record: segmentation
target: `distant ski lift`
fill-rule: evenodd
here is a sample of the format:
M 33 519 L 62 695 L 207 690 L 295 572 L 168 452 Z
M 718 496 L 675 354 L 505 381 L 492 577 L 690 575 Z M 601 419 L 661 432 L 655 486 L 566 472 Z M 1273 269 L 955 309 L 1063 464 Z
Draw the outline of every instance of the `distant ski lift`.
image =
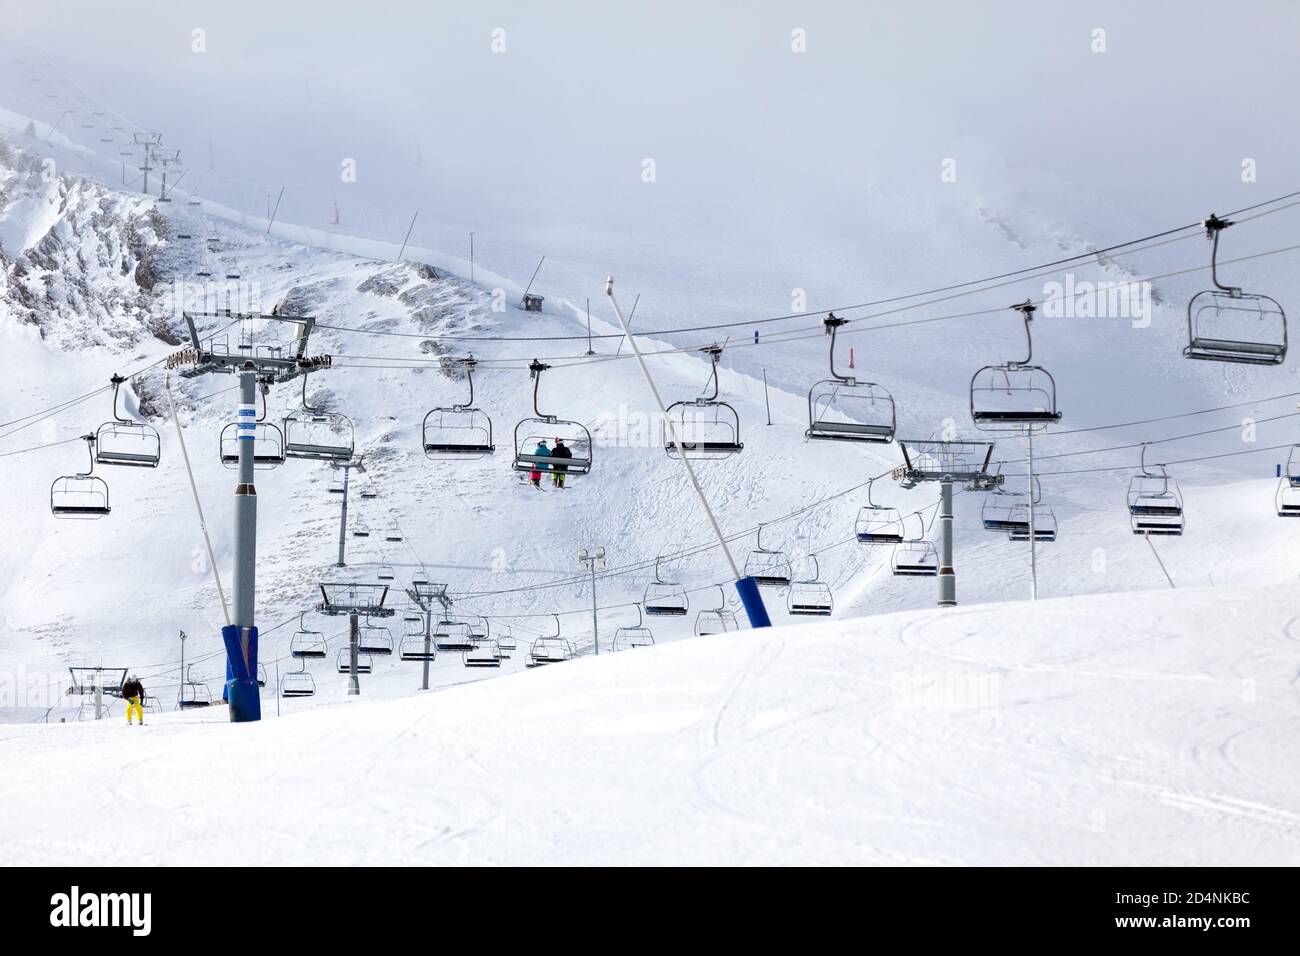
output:
M 427 642 L 422 632 L 414 633 L 408 631 L 402 638 L 399 648 L 399 657 L 402 662 L 417 662 L 432 661 L 436 659 L 437 648 L 432 638 Z
M 463 651 L 472 648 L 474 643 L 469 624 L 464 622 L 448 619 L 437 621 L 433 634 L 434 642 L 438 651 Z
M 191 664 L 186 670 L 185 678 L 180 685 L 177 700 L 178 709 L 190 709 L 211 706 L 212 701 L 211 693 L 207 685 L 193 680 L 190 674 Z
M 404 537 L 398 524 L 395 521 L 390 524 L 385 532 L 384 541 L 392 543 L 399 543 L 403 541 Z
M 1284 361 L 1288 343 L 1286 317 L 1281 306 L 1269 296 L 1244 293 L 1241 288 L 1222 285 L 1217 276 L 1217 255 L 1220 232 L 1234 223 L 1212 215 L 1202 222 L 1206 229 L 1206 238 L 1212 240 L 1211 275 L 1215 289 L 1199 292 L 1188 303 L 1189 344 L 1183 353 L 1186 358 L 1223 362 L 1262 365 L 1278 365 Z
M 790 563 L 784 552 L 763 547 L 761 534 L 764 527 L 761 523 L 758 527 L 756 547 L 750 554 L 746 562 L 745 571 L 746 576 L 754 578 L 760 587 L 784 588 L 790 585 L 792 573 Z
M 518 643 L 510 627 L 506 626 L 501 631 L 496 639 L 499 650 L 503 659 L 508 659 L 513 652 L 518 649 Z
M 871 545 L 894 545 L 904 541 L 904 522 L 901 514 L 897 508 L 876 505 L 872 499 L 872 489 L 875 478 L 868 480 L 867 503 L 859 511 L 855 526 L 855 536 L 860 543 Z
M 1035 306 L 1027 301 L 1011 308 L 1022 313 L 1028 349 L 1027 359 L 979 369 L 972 378 L 970 389 L 971 413 L 975 426 L 982 431 L 1014 433 L 1037 429 L 1059 421 L 1062 416 L 1056 406 L 1056 386 L 1053 378 L 1044 368 L 1030 364 L 1033 356 L 1031 323 Z
M 354 522 L 351 534 L 353 538 L 368 538 L 371 536 L 368 526 L 358 517 Z
M 277 425 L 267 422 L 257 422 L 255 426 L 253 436 L 253 456 L 255 470 L 268 470 L 284 463 L 285 458 L 283 433 Z M 239 439 L 237 423 L 232 422 L 224 425 L 220 433 L 220 456 L 222 464 L 228 468 L 238 467 L 239 457 Z
M 926 539 L 917 541 L 906 541 L 895 546 L 891 561 L 892 575 L 908 577 L 916 576 L 927 577 L 938 576 L 938 555 L 934 544 Z
M 381 565 L 377 572 L 377 580 L 381 582 L 387 582 L 395 580 L 395 569 L 390 565 Z
M 290 656 L 296 659 L 315 659 L 324 658 L 327 653 L 327 641 L 322 632 L 307 629 L 304 622 L 305 612 L 300 615 L 300 624 L 299 628 L 292 637 L 290 643 Z
M 493 453 L 495 449 L 490 418 L 474 405 L 473 373 L 478 361 L 471 355 L 457 361 L 465 369 L 470 394 L 466 402 L 448 407 L 438 407 L 429 411 L 424 418 L 422 430 L 423 445 L 426 456 L 431 459 L 477 459 Z
M 280 695 L 284 698 L 300 698 L 313 696 L 317 690 L 314 679 L 310 673 L 306 671 L 306 663 L 304 659 L 299 670 L 286 672 L 280 678 Z
M 351 647 L 340 647 L 336 655 L 336 667 L 339 674 L 351 674 Z M 358 652 L 356 673 L 360 675 L 373 673 L 373 659 L 367 654 Z
M 699 350 L 709 358 L 711 367 L 709 383 L 711 387 L 710 393 L 688 401 L 677 401 L 668 406 L 662 430 L 665 450 L 670 458 L 679 458 L 677 444 L 672 440 L 675 434 L 685 456 L 692 460 L 716 460 L 740 453 L 744 449 L 740 437 L 738 413 L 732 405 L 719 399 L 719 378 L 718 363 L 722 350 L 720 346 L 713 345 Z
M 110 379 L 113 389 L 113 408 L 114 420 L 101 425 L 96 434 L 95 451 L 95 460 L 98 464 L 142 467 L 156 467 L 160 461 L 160 436 L 152 426 L 127 419 L 118 414 L 118 397 L 120 386 L 127 379 L 115 374 Z
M 267 670 L 264 663 L 259 662 L 258 667 L 258 671 L 257 682 L 259 687 L 265 687 L 268 682 L 268 677 Z
M 427 586 L 430 582 L 427 573 L 423 567 L 413 574 L 411 581 L 413 587 Z
M 496 640 L 487 639 L 476 642 L 472 648 L 463 651 L 463 663 L 465 667 L 486 668 L 496 668 L 500 667 L 502 656 Z
M 367 485 L 360 492 L 360 496 L 362 499 L 371 500 L 379 497 L 379 492 L 371 486 Z
M 543 309 L 544 297 L 535 294 L 525 293 L 521 303 L 524 311 L 540 313 Z
M 699 610 L 694 625 L 694 634 L 701 637 L 724 633 L 739 631 L 740 626 L 735 614 L 726 607 L 725 593 L 719 585 L 720 602 L 717 608 Z
M 514 437 L 515 452 L 513 467 L 515 471 L 528 472 L 535 470 L 561 472 L 571 476 L 588 474 L 592 466 L 592 438 L 587 428 L 578 422 L 563 420 L 551 415 L 539 412 L 538 401 L 541 376 L 550 366 L 533 359 L 529 367 L 534 382 L 533 399 L 535 417 L 523 419 L 516 427 Z M 572 457 L 555 456 L 551 443 L 557 439 L 562 440 L 571 452 Z M 543 442 L 547 444 L 546 454 L 536 454 Z
M 284 419 L 284 455 L 290 458 L 344 462 L 351 460 L 354 452 L 354 430 L 351 420 L 341 414 L 298 411 Z
M 1146 442 L 1142 447 L 1140 472 L 1131 479 L 1127 497 L 1128 508 L 1133 533 L 1137 535 L 1181 536 L 1184 530 L 1184 511 L 1182 498 L 1176 482 L 1169 476 L 1163 464 L 1147 466 L 1145 462 Z
M 90 465 L 88 472 L 58 477 L 52 483 L 50 491 L 50 506 L 52 515 L 57 518 L 68 519 L 98 519 L 110 514 L 109 489 L 106 481 L 93 474 L 95 459 L 94 449 L 95 435 L 88 434 L 82 437 L 87 443 Z
M 635 648 L 653 646 L 655 642 L 652 631 L 644 625 L 641 605 L 637 603 L 638 623 L 634 626 L 623 626 L 616 629 L 612 645 L 614 651 L 620 651 Z
M 482 616 L 476 616 L 474 620 L 469 621 L 470 635 L 471 639 L 477 642 L 489 639 L 490 635 L 490 625 L 488 619 Z
M 345 493 L 345 487 L 344 480 L 340 477 L 330 479 L 327 486 L 327 492 L 330 494 L 336 494 L 341 495 Z
M 685 616 L 689 607 L 687 592 L 681 584 L 662 580 L 660 568 L 662 554 L 655 559 L 655 579 L 647 587 L 643 599 L 645 614 L 653 616 Z
M 840 375 L 835 366 L 836 331 L 848 321 L 829 313 L 823 324 L 830 338 L 829 355 L 831 379 L 817 382 L 809 392 L 809 427 L 804 434 L 809 439 L 886 443 L 893 441 L 896 425 L 896 412 L 894 400 L 888 391 L 877 384 L 857 381 L 853 375 Z
M 387 656 L 393 653 L 394 645 L 390 630 L 386 627 L 373 625 L 366 623 L 359 628 L 358 645 L 359 652 L 366 655 Z
M 820 580 L 819 565 L 816 555 L 810 555 L 813 566 L 813 572 L 810 578 L 794 581 L 790 587 L 787 600 L 787 609 L 789 614 L 797 616 L 830 616 L 833 608 L 833 595 L 830 586 Z

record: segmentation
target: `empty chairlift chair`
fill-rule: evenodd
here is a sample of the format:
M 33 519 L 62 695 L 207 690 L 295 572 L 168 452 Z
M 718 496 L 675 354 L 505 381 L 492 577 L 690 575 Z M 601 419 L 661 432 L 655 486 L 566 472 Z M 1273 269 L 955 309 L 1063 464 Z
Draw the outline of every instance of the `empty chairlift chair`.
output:
M 1186 358 L 1222 362 L 1263 365 L 1279 365 L 1285 360 L 1288 342 L 1286 319 L 1283 309 L 1274 299 L 1264 295 L 1244 293 L 1241 288 L 1222 285 L 1217 276 L 1217 256 L 1220 232 L 1234 223 L 1212 215 L 1202 222 L 1206 229 L 1206 237 L 1212 241 L 1211 272 L 1214 288 L 1196 294 L 1188 303 L 1188 325 L 1189 343 L 1183 353 Z
M 495 668 L 500 667 L 503 656 L 496 641 L 490 638 L 485 638 L 480 640 L 476 640 L 471 648 L 464 651 L 462 659 L 465 667 L 480 668 Z
M 708 460 L 725 458 L 739 453 L 744 449 L 740 438 L 738 414 L 732 405 L 719 399 L 719 378 L 718 363 L 722 350 L 720 346 L 713 345 L 700 350 L 709 358 L 711 365 L 710 380 L 711 392 L 692 400 L 675 402 L 667 407 L 663 429 L 663 440 L 666 453 L 672 458 L 680 457 L 677 445 L 673 440 L 674 433 L 681 446 L 681 453 L 691 460 Z
M 637 625 L 619 627 L 615 632 L 612 644 L 613 651 L 621 651 L 634 648 L 653 646 L 655 642 L 651 630 L 644 625 L 641 606 L 637 604 L 638 620 Z
M 64 519 L 98 519 L 111 514 L 108 485 L 104 480 L 93 474 L 95 459 L 94 449 L 95 435 L 88 434 L 81 437 L 87 442 L 90 465 L 88 472 L 58 477 L 52 483 L 50 491 L 50 506 L 53 517 Z
M 277 425 L 265 421 L 267 384 L 261 383 L 259 389 L 261 395 L 262 413 L 253 423 L 252 435 L 254 466 L 256 470 L 267 470 L 277 467 L 285 461 L 283 432 Z M 241 428 L 241 422 L 232 422 L 224 425 L 219 435 L 219 453 L 222 464 L 229 469 L 238 466 L 241 434 L 248 434 L 250 430 Z M 341 482 L 337 492 L 342 492 Z M 330 492 L 335 490 L 331 485 Z
M 381 656 L 388 656 L 392 654 L 394 649 L 393 639 L 388 628 L 364 623 L 359 629 L 358 642 L 359 653 L 366 655 Z
M 336 668 L 339 674 L 351 674 L 351 648 L 346 646 L 339 649 L 336 655 Z M 371 656 L 358 651 L 356 674 L 363 675 L 372 673 L 373 663 Z
M 177 708 L 181 710 L 208 707 L 213 703 L 211 693 L 207 685 L 193 680 L 190 674 L 190 667 L 187 667 L 185 678 L 178 691 Z
M 346 416 L 314 409 L 307 403 L 306 394 L 308 374 L 303 372 L 303 382 L 302 409 L 284 418 L 284 455 L 289 458 L 338 462 L 349 461 L 354 456 L 355 436 L 353 424 Z
M 139 467 L 157 467 L 160 461 L 160 436 L 152 426 L 127 419 L 118 413 L 118 401 L 120 386 L 127 380 L 123 377 L 115 374 L 110 379 L 113 389 L 113 410 L 114 420 L 101 425 L 96 434 L 94 449 L 94 458 L 97 464 Z
M 465 370 L 469 391 L 467 403 L 431 409 L 425 416 L 422 428 L 422 443 L 426 456 L 431 459 L 478 459 L 495 452 L 491 420 L 484 412 L 474 406 L 474 392 L 473 373 L 478 361 L 471 355 L 458 360 L 458 364 Z
M 681 584 L 663 580 L 660 568 L 662 555 L 656 558 L 655 567 L 655 579 L 647 587 L 643 599 L 645 614 L 653 616 L 685 616 L 688 610 L 689 604 L 686 590 Z
M 472 648 L 474 643 L 469 624 L 465 622 L 448 619 L 437 621 L 433 633 L 434 642 L 438 651 L 464 651 Z
M 848 321 L 830 313 L 823 323 L 830 340 L 829 350 L 831 379 L 817 382 L 809 392 L 809 426 L 805 433 L 805 438 L 812 439 L 877 443 L 887 443 L 893 440 L 896 426 L 896 412 L 894 400 L 888 391 L 878 384 L 857 381 L 853 375 L 840 375 L 835 366 L 836 331 Z
M 305 611 L 300 616 L 300 627 L 293 635 L 290 642 L 290 657 L 297 659 L 321 659 L 327 656 L 327 642 L 323 633 L 306 628 L 304 623 Z
M 529 367 L 534 383 L 533 395 L 534 417 L 521 420 L 515 428 L 513 469 L 518 472 L 560 472 L 568 476 L 586 475 L 591 471 L 593 450 L 590 432 L 581 423 L 561 419 L 554 415 L 541 413 L 538 405 L 541 376 L 550 366 L 533 359 Z M 549 444 L 557 439 L 561 440 L 571 453 L 571 457 L 554 455 L 555 448 Z
M 730 632 L 739 631 L 740 626 L 735 614 L 726 607 L 725 593 L 720 586 L 718 587 L 720 598 L 718 607 L 710 609 L 703 609 L 698 612 L 694 625 L 694 634 L 701 637 Z
M 1034 504 L 1031 515 L 1030 505 L 1025 501 L 1013 507 L 1011 526 L 1008 532 L 1008 538 L 1013 542 L 1029 541 L 1032 523 L 1033 539 L 1038 542 L 1054 542 L 1057 538 L 1058 525 L 1053 509 L 1049 506 L 1038 503 Z
M 571 660 L 575 655 L 574 650 L 569 641 L 563 638 L 558 616 L 553 616 L 555 621 L 555 631 L 554 635 L 540 637 L 534 640 L 530 648 L 526 664 L 527 668 L 531 668 Z
M 400 543 L 404 541 L 404 536 L 397 522 L 393 521 L 387 527 L 384 534 L 384 541 L 390 543 Z
M 763 524 L 758 526 L 756 547 L 750 554 L 746 562 L 745 571 L 746 576 L 754 578 L 760 587 L 781 588 L 789 586 L 792 573 L 790 563 L 784 552 L 765 548 L 762 543 Z
M 972 378 L 970 388 L 971 417 L 976 427 L 984 432 L 1021 433 L 1038 430 L 1061 419 L 1061 413 L 1057 410 L 1055 381 L 1046 369 L 1031 364 L 1033 353 L 1031 323 L 1035 306 L 1028 302 L 1011 307 L 1022 314 L 1028 350 L 1027 359 L 979 369 Z
M 509 659 L 518 647 L 518 642 L 510 627 L 506 626 L 496 638 L 499 651 L 503 659 Z
M 1142 448 L 1141 471 L 1131 479 L 1127 497 L 1127 503 L 1133 534 L 1147 536 L 1181 536 L 1184 530 L 1184 512 L 1183 501 L 1176 482 L 1170 477 L 1162 464 L 1147 466 L 1145 462 L 1146 444 Z
M 819 579 L 819 565 L 816 555 L 810 555 L 813 567 L 812 577 L 792 582 L 788 593 L 787 608 L 789 614 L 797 616 L 830 616 L 833 608 L 833 596 L 830 587 Z
M 858 542 L 869 545 L 895 545 L 904 541 L 904 520 L 898 509 L 876 505 L 871 498 L 874 478 L 868 481 L 867 503 L 859 511 L 855 525 L 855 535 Z
M 306 663 L 304 659 L 299 670 L 286 672 L 281 677 L 279 690 L 282 698 L 300 698 L 313 696 L 317 690 L 314 679 L 310 673 L 306 671 Z
M 926 538 L 927 530 L 922 515 L 916 514 L 919 526 L 917 534 L 909 537 L 895 546 L 891 558 L 891 571 L 893 575 L 905 577 L 932 577 L 938 575 L 938 554 L 934 544 Z
M 1280 517 L 1300 517 L 1300 446 L 1296 446 L 1291 449 L 1285 472 L 1280 477 L 1275 495 L 1276 514 Z
M 436 659 L 437 647 L 431 634 L 427 640 L 423 633 L 421 620 L 421 628 L 408 628 L 401 641 L 399 652 L 400 660 L 406 662 L 417 662 L 432 661 Z

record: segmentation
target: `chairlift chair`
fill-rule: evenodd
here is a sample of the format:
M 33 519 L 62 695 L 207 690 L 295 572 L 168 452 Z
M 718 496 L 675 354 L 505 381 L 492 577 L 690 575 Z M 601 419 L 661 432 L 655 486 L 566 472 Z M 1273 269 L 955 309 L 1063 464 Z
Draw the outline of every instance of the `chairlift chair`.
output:
M 677 401 L 668 406 L 662 428 L 664 448 L 668 456 L 675 459 L 679 457 L 678 442 L 681 446 L 681 454 L 692 460 L 715 460 L 729 457 L 743 451 L 738 414 L 733 406 L 719 398 L 719 359 L 723 349 L 716 344 L 700 349 L 710 360 L 710 393 L 690 400 Z M 672 441 L 675 433 L 677 442 Z
M 310 673 L 306 671 L 306 664 L 305 659 L 299 671 L 289 671 L 282 674 L 280 681 L 280 695 L 284 698 L 300 698 L 313 696 L 317 690 L 314 679 Z
M 52 483 L 50 491 L 50 506 L 52 515 L 57 518 L 70 519 L 98 519 L 111 514 L 108 485 L 103 479 L 93 474 L 95 461 L 94 446 L 96 438 L 93 433 L 81 437 L 87 442 L 90 464 L 88 472 L 58 477 Z
M 425 637 L 421 634 L 408 634 L 403 636 L 399 649 L 399 657 L 402 662 L 417 662 L 432 661 L 436 659 L 437 647 L 431 638 L 426 646 Z
M 593 444 L 589 430 L 580 423 L 561 419 L 556 416 L 540 412 L 538 398 L 542 372 L 552 367 L 533 359 L 529 367 L 534 382 L 533 401 L 535 417 L 522 419 L 515 429 L 513 470 L 520 472 L 542 471 L 561 472 L 569 476 L 579 476 L 589 474 L 592 466 Z M 558 457 L 553 454 L 554 449 L 548 446 L 549 455 L 534 454 L 543 442 L 550 442 L 555 439 L 561 439 L 572 453 L 572 458 Z
M 211 693 L 207 685 L 193 680 L 190 675 L 191 665 L 186 668 L 185 680 L 179 686 L 177 701 L 177 708 L 184 710 L 211 706 L 212 702 Z
M 875 478 L 868 480 L 867 504 L 860 509 L 855 524 L 855 534 L 859 543 L 871 545 L 895 545 L 904 541 L 904 524 L 902 516 L 897 508 L 876 505 L 872 499 L 872 490 Z
M 893 441 L 896 427 L 896 410 L 893 398 L 882 386 L 867 382 L 858 382 L 854 376 L 840 374 L 835 367 L 836 331 L 848 321 L 829 313 L 823 323 L 826 333 L 830 336 L 829 359 L 831 378 L 815 383 L 809 393 L 809 426 L 804 435 L 809 439 L 881 443 Z
M 518 643 L 511 629 L 507 626 L 502 633 L 498 634 L 497 641 L 498 647 L 504 657 L 508 658 L 518 647 Z
M 1040 542 L 1053 542 L 1057 540 L 1058 524 L 1053 510 L 1050 506 L 1035 503 L 1032 518 L 1034 540 Z M 1008 537 L 1013 542 L 1029 541 L 1031 520 L 1029 504 L 1023 502 L 1013 507 Z
M 638 622 L 636 626 L 622 626 L 616 629 L 612 644 L 613 651 L 619 651 L 639 647 L 646 647 L 654 645 L 653 633 L 644 623 L 641 604 L 637 604 Z
M 760 587 L 782 588 L 790 586 L 792 573 L 790 563 L 784 552 L 763 548 L 761 535 L 764 525 L 758 525 L 756 548 L 749 554 L 745 569 L 746 576 L 754 578 Z
M 787 599 L 787 610 L 789 614 L 797 616 L 830 616 L 833 608 L 833 595 L 830 586 L 820 580 L 819 563 L 815 554 L 810 556 L 813 563 L 813 575 L 809 578 L 793 582 L 790 587 Z
M 457 361 L 465 369 L 469 390 L 468 400 L 463 404 L 434 408 L 425 415 L 422 428 L 422 441 L 426 457 L 433 459 L 456 459 L 475 460 L 491 454 L 495 451 L 490 417 L 474 405 L 474 392 L 473 373 L 478 361 L 471 355 Z
M 371 534 L 367 524 L 358 517 L 354 522 L 351 534 L 353 538 L 369 538 Z
M 340 647 L 336 655 L 336 667 L 339 674 L 351 674 L 351 647 Z M 373 665 L 372 658 L 367 654 L 361 653 L 359 649 L 356 672 L 360 675 L 372 673 Z
M 575 656 L 574 648 L 569 641 L 563 638 L 558 615 L 552 615 L 555 623 L 555 634 L 539 637 L 532 642 L 525 667 L 532 668 L 569 660 Z
M 253 438 L 253 449 L 254 467 L 258 470 L 268 470 L 284 463 L 285 459 L 283 432 L 276 424 L 267 422 L 257 422 L 254 427 Z M 235 468 L 239 464 L 239 431 L 237 423 L 232 422 L 223 426 L 219 436 L 220 460 L 226 468 Z
M 1214 289 L 1199 292 L 1188 303 L 1189 343 L 1183 353 L 1186 358 L 1241 364 L 1278 365 L 1284 361 L 1288 345 L 1286 316 L 1281 306 L 1269 296 L 1243 292 L 1241 288 L 1223 285 L 1217 277 L 1217 256 L 1220 232 L 1234 223 L 1212 215 L 1202 222 L 1206 229 L 1206 238 L 1212 240 L 1211 273 Z
M 463 663 L 465 667 L 484 668 L 482 667 L 500 668 L 502 656 L 499 646 L 495 640 L 488 639 L 476 642 L 472 648 L 463 651 Z
M 1147 466 L 1145 462 L 1146 442 L 1142 445 L 1140 472 L 1130 480 L 1127 498 L 1128 509 L 1133 533 L 1139 535 L 1180 536 L 1184 530 L 1184 514 L 1183 501 L 1176 482 L 1169 476 L 1163 464 Z
M 381 582 L 387 582 L 395 580 L 395 571 L 393 567 L 389 565 L 381 565 L 377 572 L 377 580 Z
M 404 537 L 398 524 L 395 521 L 390 524 L 385 532 L 384 541 L 391 543 L 399 543 L 403 541 Z
M 373 625 L 366 623 L 359 628 L 358 643 L 359 653 L 367 655 L 384 656 L 392 655 L 394 646 L 391 634 L 387 627 Z
M 351 460 L 355 449 L 355 431 L 352 421 L 342 414 L 327 412 L 312 408 L 307 399 L 307 374 L 304 370 L 303 376 L 301 408 L 285 418 L 283 431 L 285 456 L 291 458 L 344 462 Z
M 644 613 L 653 616 L 685 616 L 689 608 L 687 592 L 681 584 L 674 582 L 667 582 L 662 579 L 660 569 L 662 554 L 656 558 L 654 581 L 647 585 L 643 599 Z
M 259 688 L 264 688 L 268 682 L 268 675 L 266 667 L 264 663 L 259 662 L 258 667 L 257 681 Z
M 1300 485 L 1290 480 L 1286 475 L 1279 480 L 1275 496 L 1275 504 L 1276 512 L 1279 517 L 1300 517 Z
M 362 499 L 369 500 L 375 499 L 379 497 L 379 492 L 371 487 L 367 486 L 362 488 L 359 494 Z
M 97 431 L 93 454 L 97 464 L 139 467 L 157 467 L 160 461 L 160 435 L 152 426 L 127 419 L 118 413 L 118 401 L 120 386 L 127 380 L 122 376 L 114 374 L 110 379 L 113 389 L 113 410 L 114 420 L 101 425 Z
M 740 631 L 740 626 L 735 614 L 726 607 L 726 597 L 722 587 L 718 586 L 720 598 L 718 608 L 702 609 L 697 614 L 694 626 L 694 634 L 699 637 L 731 632 Z
M 1031 364 L 1033 353 L 1031 323 L 1036 306 L 1027 301 L 1011 308 L 1022 313 L 1028 349 L 1025 360 L 980 368 L 972 378 L 970 389 L 971 416 L 976 427 L 982 431 L 1012 433 L 1035 430 L 1060 421 L 1062 414 L 1057 410 L 1055 381 L 1045 368 Z
M 472 648 L 474 643 L 469 624 L 465 622 L 445 619 L 437 622 L 433 632 L 433 637 L 437 651 L 463 651 Z
M 915 577 L 932 577 L 938 575 L 938 555 L 934 544 L 926 539 L 918 541 L 906 541 L 895 546 L 891 561 L 891 571 L 894 576 Z
M 323 633 L 306 628 L 304 623 L 305 611 L 300 616 L 300 627 L 293 635 L 290 642 L 290 656 L 296 659 L 317 659 L 324 658 L 327 654 L 327 642 Z

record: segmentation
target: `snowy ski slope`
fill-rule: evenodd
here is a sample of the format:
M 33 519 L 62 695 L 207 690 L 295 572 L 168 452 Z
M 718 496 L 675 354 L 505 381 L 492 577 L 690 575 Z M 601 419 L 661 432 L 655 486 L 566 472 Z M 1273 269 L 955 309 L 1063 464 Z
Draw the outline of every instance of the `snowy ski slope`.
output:
M 400 700 L 354 700 L 253 725 L 229 725 L 221 712 L 168 714 L 131 729 L 118 719 L 61 726 L 11 725 L 2 730 L 7 811 L 0 820 L 4 862 L 14 864 L 716 864 L 1289 864 L 1300 854 L 1299 744 L 1295 728 L 1298 587 L 1205 588 L 934 609 L 709 638 L 600 657 Z M 249 826 L 249 806 L 257 813 L 236 856 L 230 854 L 230 832 Z

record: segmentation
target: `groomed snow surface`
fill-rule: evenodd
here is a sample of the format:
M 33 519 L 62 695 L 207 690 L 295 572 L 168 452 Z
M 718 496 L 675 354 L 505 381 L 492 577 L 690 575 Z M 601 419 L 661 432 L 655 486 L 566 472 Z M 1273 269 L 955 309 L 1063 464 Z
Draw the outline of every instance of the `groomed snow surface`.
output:
M 4 726 L 5 804 L 0 840 L 10 864 L 1055 864 L 1289 864 L 1300 851 L 1300 737 L 1295 728 L 1300 585 L 1264 591 L 1227 588 L 1107 595 L 917 611 L 692 640 L 601 656 L 401 699 L 344 701 L 277 719 L 269 691 L 261 724 L 230 725 L 222 709 L 150 717 L 143 729 L 121 721 Z

